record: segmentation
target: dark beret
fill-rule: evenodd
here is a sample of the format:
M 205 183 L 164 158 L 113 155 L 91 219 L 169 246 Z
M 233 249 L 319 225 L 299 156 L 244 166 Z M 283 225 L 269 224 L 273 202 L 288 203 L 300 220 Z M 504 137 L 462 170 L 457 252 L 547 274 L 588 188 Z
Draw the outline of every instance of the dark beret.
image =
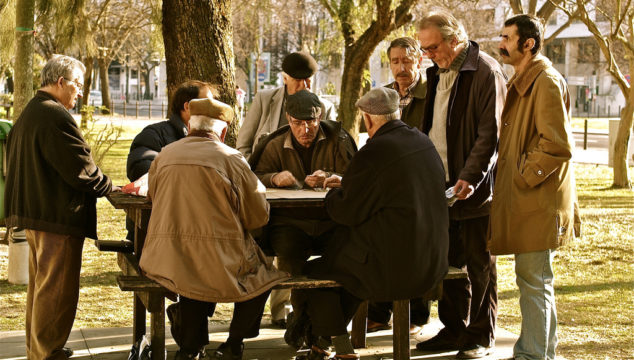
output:
M 313 57 L 309 54 L 305 52 L 295 52 L 288 55 L 283 59 L 282 66 L 282 70 L 287 74 L 292 77 L 296 79 L 306 79 L 312 76 L 318 69 L 317 63 Z
M 306 90 L 302 90 L 292 95 L 288 96 L 286 100 L 286 112 L 295 119 L 302 120 L 309 120 L 317 118 L 320 118 L 321 112 L 321 103 L 318 97 L 312 92 Z
M 395 90 L 385 87 L 378 87 L 371 90 L 362 97 L 356 102 L 356 106 L 366 113 L 374 115 L 387 115 L 396 112 L 399 108 L 399 102 L 400 96 Z

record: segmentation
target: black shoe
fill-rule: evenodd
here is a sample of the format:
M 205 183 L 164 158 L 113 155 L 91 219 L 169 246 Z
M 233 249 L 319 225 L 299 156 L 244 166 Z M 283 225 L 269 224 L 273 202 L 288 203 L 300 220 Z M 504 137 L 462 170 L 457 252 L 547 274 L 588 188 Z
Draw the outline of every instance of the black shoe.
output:
M 456 356 L 457 359 L 479 359 L 487 356 L 493 352 L 494 347 L 492 346 L 487 347 L 477 344 L 472 344 L 461 347 Z
M 239 353 L 234 354 L 230 346 L 226 343 L 222 343 L 215 351 L 212 356 L 212 359 L 221 360 L 241 360 L 243 352 L 244 346 L 243 344 Z
M 175 354 L 174 358 L 172 359 L 177 360 L 197 360 L 202 359 L 199 357 L 199 353 L 188 353 L 182 350 L 178 350 Z
M 272 320 L 271 322 L 272 326 L 281 329 L 286 329 L 287 327 L 287 323 L 286 319 L 278 319 L 276 320 Z
M 74 352 L 73 350 L 67 347 L 63 347 L 62 350 L 62 351 L 68 359 L 69 358 L 72 356 L 73 356 Z
M 312 345 L 309 351 L 305 354 L 299 355 L 295 357 L 295 360 L 326 360 L 331 358 L 332 354 L 326 350 L 322 349 L 315 345 Z
M 441 331 L 433 337 L 427 340 L 421 342 L 416 345 L 416 349 L 423 351 L 448 351 L 459 350 L 460 346 L 456 338 L 450 335 L 446 335 L 446 333 Z
M 307 341 L 306 335 L 309 333 L 309 320 L 307 315 L 303 311 L 298 315 L 294 312 L 290 312 L 287 317 L 287 325 L 284 337 L 285 342 L 290 346 L 296 349 L 301 349 Z

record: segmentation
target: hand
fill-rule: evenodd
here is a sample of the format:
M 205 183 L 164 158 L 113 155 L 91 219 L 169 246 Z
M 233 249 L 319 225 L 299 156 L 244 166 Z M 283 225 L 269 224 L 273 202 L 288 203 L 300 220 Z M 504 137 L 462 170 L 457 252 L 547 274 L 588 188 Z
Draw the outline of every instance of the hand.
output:
M 468 182 L 464 180 L 459 179 L 456 183 L 453 188 L 457 198 L 460 200 L 464 200 L 468 198 L 472 195 L 474 191 L 474 187 Z
M 323 185 L 325 179 L 327 178 L 328 174 L 322 170 L 317 170 L 312 174 L 310 175 L 305 178 L 305 184 L 306 184 L 312 188 L 319 187 Z
M 341 176 L 336 175 L 332 175 L 324 180 L 323 187 L 325 188 L 329 187 L 330 188 L 340 188 L 341 186 Z
M 291 186 L 297 184 L 297 181 L 290 171 L 283 171 L 279 173 L 278 173 L 271 178 L 271 181 L 275 187 L 286 187 Z
M 121 192 L 122 190 L 120 186 L 118 186 L 112 185 L 111 193 L 112 192 Z

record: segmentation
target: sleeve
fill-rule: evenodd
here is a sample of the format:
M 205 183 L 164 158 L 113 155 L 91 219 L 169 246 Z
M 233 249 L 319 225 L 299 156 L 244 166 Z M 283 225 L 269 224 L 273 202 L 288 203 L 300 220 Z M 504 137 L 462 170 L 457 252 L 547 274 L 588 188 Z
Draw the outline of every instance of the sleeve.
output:
M 325 111 L 325 115 L 322 119 L 322 120 L 326 120 L 337 121 L 337 112 L 335 107 L 333 103 L 328 101 L 329 102 L 324 102 L 322 99 L 322 104 L 324 104 Z
M 262 104 L 261 93 L 257 93 L 252 104 L 238 133 L 238 136 L 236 142 L 236 148 L 248 159 L 251 154 L 257 129 L 259 125 L 262 114 Z
M 336 174 L 341 176 L 345 173 L 347 168 L 351 161 L 356 151 L 356 147 L 354 144 L 352 139 L 349 135 L 342 131 L 337 149 L 337 154 L 336 154 L 334 170 Z
M 269 205 L 266 199 L 266 188 L 251 171 L 245 160 L 241 159 L 240 161 L 245 165 L 240 167 L 240 173 L 239 182 L 234 190 L 239 195 L 239 216 L 244 229 L 251 230 L 263 227 L 268 223 L 269 215 Z
M 127 176 L 130 181 L 134 181 L 148 172 L 151 164 L 161 150 L 163 146 L 160 135 L 156 129 L 150 127 L 146 127 L 136 136 L 131 145 L 129 154 L 127 160 L 127 164 L 126 168 L 127 172 Z
M 563 164 L 571 159 L 573 144 L 570 135 L 570 126 L 568 122 L 569 94 L 563 81 L 553 76 L 540 76 L 534 85 L 535 97 L 535 113 L 534 121 L 539 140 L 535 146 L 527 150 L 520 158 L 520 175 L 529 187 L 534 187 L 540 184 Z
M 476 131 L 477 135 L 474 145 L 465 161 L 465 165 L 458 176 L 459 179 L 467 181 L 477 189 L 482 182 L 486 175 L 491 169 L 495 160 L 495 155 L 498 142 L 499 126 L 506 96 L 506 81 L 504 75 L 500 72 L 496 70 L 491 70 L 479 90 L 480 96 L 476 97 L 479 120 Z
M 49 150 L 42 153 L 46 160 L 55 170 L 65 182 L 78 191 L 88 193 L 98 197 L 104 196 L 112 191 L 112 184 L 110 179 L 97 167 L 92 158 L 90 148 L 83 137 L 79 129 L 72 119 L 60 118 L 62 119 L 52 119 L 48 124 L 42 137 L 43 148 Z
M 379 196 L 380 192 L 375 170 L 372 163 L 357 155 L 352 161 L 345 175 L 342 179 L 342 187 L 337 189 L 330 190 L 327 195 L 325 201 L 327 211 L 331 219 L 337 223 L 348 226 L 355 226 L 364 222 L 371 216 L 379 200 Z
M 261 156 L 255 168 L 255 174 L 259 180 L 263 183 L 265 187 L 275 187 L 272 182 L 272 177 L 282 170 L 281 157 L 276 150 L 274 141 L 269 141 L 268 143 L 262 152 Z

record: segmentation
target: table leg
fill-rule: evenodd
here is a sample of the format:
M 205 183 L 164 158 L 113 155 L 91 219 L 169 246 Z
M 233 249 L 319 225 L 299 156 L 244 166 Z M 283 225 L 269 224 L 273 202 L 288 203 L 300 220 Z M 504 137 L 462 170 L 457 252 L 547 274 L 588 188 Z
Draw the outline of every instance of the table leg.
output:
M 393 342 L 394 360 L 410 360 L 410 355 L 409 330 L 410 318 L 409 300 L 399 300 L 393 302 Z
M 366 348 L 367 315 L 368 317 L 368 301 L 363 301 L 359 307 L 353 318 L 352 324 L 352 328 L 351 341 L 354 348 Z
M 150 313 L 151 317 L 151 340 L 152 356 L 152 360 L 165 360 L 165 313 L 164 309 L 165 301 L 163 296 L 161 296 L 160 307 L 164 311 L 158 311 Z
M 134 298 L 133 303 L 133 344 L 135 344 L 141 340 L 143 336 L 146 332 L 146 309 L 143 303 L 135 291 L 133 298 Z

